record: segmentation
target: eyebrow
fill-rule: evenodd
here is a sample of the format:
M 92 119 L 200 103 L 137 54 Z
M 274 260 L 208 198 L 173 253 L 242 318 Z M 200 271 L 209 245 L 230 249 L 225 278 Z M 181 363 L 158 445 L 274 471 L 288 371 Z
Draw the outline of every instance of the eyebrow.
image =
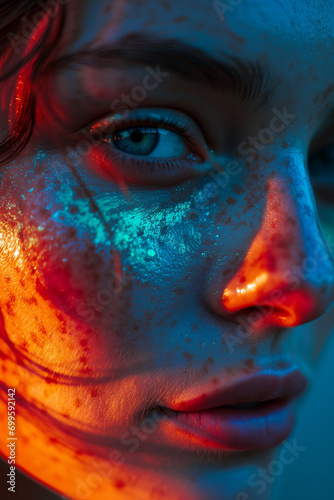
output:
M 256 111 L 270 103 L 274 93 L 275 85 L 270 77 L 268 68 L 263 62 L 259 61 L 252 62 L 221 53 L 224 60 L 220 61 L 214 58 L 201 49 L 175 39 L 170 39 L 134 33 L 123 37 L 109 45 L 99 48 L 88 48 L 81 51 L 63 56 L 49 64 L 48 69 L 55 70 L 79 64 L 101 67 L 107 67 L 132 66 L 142 64 L 158 66 L 163 70 L 168 70 L 178 75 L 185 80 L 192 81 L 210 88 L 222 90 L 229 93 Z

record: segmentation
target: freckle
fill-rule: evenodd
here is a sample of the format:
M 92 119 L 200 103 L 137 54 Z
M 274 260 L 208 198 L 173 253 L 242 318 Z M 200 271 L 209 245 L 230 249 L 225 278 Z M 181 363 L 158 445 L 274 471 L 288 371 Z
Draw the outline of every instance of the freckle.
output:
M 246 277 L 243 275 L 240 279 L 240 283 L 244 283 L 246 281 Z
M 86 364 L 87 364 L 87 358 L 85 356 L 81 356 L 79 359 L 81 363 Z
M 79 342 L 82 347 L 86 347 L 88 343 L 87 339 L 81 339 L 80 342 Z
M 81 400 L 78 398 L 77 398 L 74 400 L 74 404 L 78 409 L 81 405 Z
M 179 23 L 183 22 L 187 20 L 187 17 L 185 16 L 179 16 L 175 18 L 174 18 L 173 22 L 175 23 Z
M 44 325 L 40 325 L 39 328 L 39 332 L 42 336 L 46 336 L 47 334 L 46 327 L 45 329 Z
M 117 489 L 121 489 L 124 488 L 125 484 L 125 482 L 120 480 L 117 480 L 114 484 L 114 485 Z
M 183 355 L 187 360 L 187 361 L 191 362 L 193 359 L 193 355 L 190 353 L 186 351 L 182 353 L 184 354 Z
M 67 238 L 72 239 L 70 238 L 74 238 L 77 234 L 77 232 L 76 228 L 70 227 L 69 229 L 68 227 L 66 234 Z
M 201 375 L 205 375 L 209 372 L 209 368 L 208 363 L 206 360 L 205 362 L 203 362 L 201 370 Z
M 264 162 L 267 163 L 273 162 L 275 159 L 275 155 L 270 155 L 272 156 L 267 156 L 263 157 Z
M 247 359 L 243 361 L 245 366 L 249 368 L 254 368 L 254 360 L 251 358 L 247 358 Z
M 6 310 L 8 315 L 13 316 L 15 315 L 14 311 L 12 307 L 12 304 L 9 300 L 6 304 Z
M 230 205 L 234 205 L 236 203 L 236 199 L 231 197 L 229 197 L 228 199 L 227 197 L 226 203 Z
M 77 206 L 71 206 L 73 205 L 69 206 L 69 212 L 70 214 L 74 214 L 79 212 L 79 210 Z
M 112 4 L 108 2 L 108 3 L 104 5 L 102 12 L 103 15 L 107 15 L 111 10 L 112 8 Z
M 239 185 L 234 185 L 233 187 L 233 191 L 237 194 L 239 195 L 245 193 L 245 189 L 241 186 Z
M 330 84 L 329 86 L 324 92 L 322 96 L 321 100 L 322 104 L 328 97 L 332 92 L 333 90 L 333 84 Z
M 171 10 L 171 6 L 169 2 L 167 1 L 163 1 L 161 5 L 164 7 L 162 8 L 166 8 L 165 9 L 170 11 Z
M 41 208 L 40 207 L 39 213 L 40 211 L 40 215 L 44 218 L 50 218 L 51 214 L 50 210 L 49 209 Z
M 191 341 L 191 340 L 188 336 L 185 340 L 185 342 L 190 343 Z
M 324 108 L 323 107 L 323 112 L 327 111 L 330 107 L 331 105 L 329 101 L 328 101 Z
M 91 397 L 97 397 L 98 395 L 98 388 L 95 388 L 91 389 L 90 393 L 91 395 Z
M 38 344 L 38 339 L 36 335 L 37 334 L 31 333 L 31 337 L 30 335 L 32 341 L 36 344 Z

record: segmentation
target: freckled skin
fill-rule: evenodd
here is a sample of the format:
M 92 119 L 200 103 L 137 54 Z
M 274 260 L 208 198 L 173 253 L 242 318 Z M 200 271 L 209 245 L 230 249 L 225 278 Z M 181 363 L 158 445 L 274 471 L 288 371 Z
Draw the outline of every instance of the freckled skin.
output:
M 72 498 L 80 498 L 75 480 L 96 473 L 93 462 L 113 463 L 113 472 L 102 477 L 100 487 L 91 487 L 91 500 L 143 498 L 207 500 L 206 478 L 218 467 L 211 500 L 231 500 L 247 487 L 248 476 L 275 456 L 272 449 L 240 459 L 224 449 L 218 452 L 174 446 L 160 428 L 146 435 L 135 454 L 120 438 L 134 426 L 140 428 L 146 413 L 175 399 L 197 395 L 200 387 L 214 388 L 269 365 L 283 368 L 303 357 L 302 347 L 297 356 L 288 342 L 294 324 L 302 325 L 300 336 L 311 331 L 307 322 L 323 315 L 333 300 L 334 264 L 319 225 L 317 208 L 328 239 L 334 236 L 328 217 L 334 224 L 333 205 L 323 209 L 321 197 L 313 197 L 311 180 L 304 169 L 308 148 L 325 121 L 327 109 L 334 104 L 332 60 L 333 28 L 329 21 L 331 6 L 319 0 L 285 2 L 244 0 L 221 21 L 211 2 L 201 1 L 86 1 L 70 0 L 68 24 L 58 55 L 82 49 L 88 41 L 98 46 L 133 32 L 177 38 L 222 60 L 225 54 L 266 61 L 278 89 L 270 105 L 257 112 L 217 90 L 195 89 L 195 84 L 170 75 L 139 107 L 178 108 L 196 120 L 208 142 L 208 166 L 224 165 L 229 129 L 233 129 L 235 146 L 269 125 L 275 107 L 297 117 L 249 162 L 235 150 L 227 152 L 241 163 L 242 171 L 203 206 L 197 204 L 211 178 L 208 171 L 196 178 L 161 188 L 129 187 L 128 198 L 118 185 L 95 171 L 93 155 L 83 155 L 76 167 L 90 194 L 82 186 L 68 165 L 64 144 L 76 148 L 70 133 L 110 113 L 110 102 L 142 81 L 145 71 L 94 68 L 70 70 L 48 78 L 39 97 L 39 123 L 28 149 L 1 170 L 0 203 L 1 222 L 0 305 L 9 342 L 1 339 L 0 366 L 5 384 L 21 388 L 22 397 L 22 438 L 32 441 L 18 456 L 18 464 L 31 475 Z M 269 324 L 258 316 L 246 339 L 231 351 L 223 335 L 236 336 L 238 322 L 258 313 L 255 305 L 265 303 L 265 294 L 282 286 L 275 278 L 314 256 L 315 247 L 325 256 L 314 273 L 301 279 L 300 290 L 311 300 L 307 314 L 294 297 L 290 307 L 298 320 L 293 324 L 271 315 Z M 235 290 L 253 283 L 254 272 L 269 271 L 266 286 L 240 300 Z M 121 453 L 125 461 L 110 461 L 110 449 Z M 47 476 L 43 475 L 41 464 L 53 462 Z M 322 344 L 326 332 L 312 342 Z M 285 304 L 275 301 L 276 312 Z

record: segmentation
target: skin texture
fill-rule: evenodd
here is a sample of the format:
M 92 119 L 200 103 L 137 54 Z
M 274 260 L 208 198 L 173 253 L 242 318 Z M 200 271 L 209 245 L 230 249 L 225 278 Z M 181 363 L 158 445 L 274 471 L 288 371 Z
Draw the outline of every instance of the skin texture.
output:
M 311 377 L 316 358 L 329 332 L 321 327 L 321 316 L 332 306 L 334 285 L 333 238 L 334 206 L 327 201 L 328 186 L 334 187 L 334 161 L 320 177 L 309 158 L 319 157 L 323 148 L 333 146 L 334 124 L 327 115 L 334 106 L 332 55 L 333 39 L 333 7 L 323 1 L 244 1 L 220 17 L 212 4 L 205 1 L 70 1 L 67 30 L 56 57 L 91 47 L 111 44 L 134 31 L 154 37 L 177 38 L 221 61 L 228 55 L 265 63 L 276 86 L 270 101 L 258 111 L 225 92 L 184 80 L 171 72 L 136 106 L 135 111 L 156 108 L 162 116 L 168 109 L 181 114 L 196 131 L 196 148 L 202 161 L 193 163 L 184 180 L 166 181 L 162 172 L 154 185 L 148 167 L 136 184 L 128 182 L 135 170 L 127 171 L 127 161 L 105 160 L 109 144 L 96 143 L 84 155 L 78 145 L 84 138 L 79 132 L 111 116 L 110 104 L 142 82 L 146 74 L 145 66 L 106 68 L 78 64 L 48 75 L 38 96 L 38 122 L 29 147 L 1 171 L 1 310 L 10 345 L 2 341 L 2 379 L 8 387 L 17 387 L 20 409 L 17 426 L 24 448 L 17 451 L 17 465 L 48 486 L 72 498 L 205 499 L 245 499 L 254 491 L 247 483 L 249 477 L 274 457 L 277 449 L 235 453 L 228 450 L 201 449 L 186 439 L 171 440 L 159 418 L 154 432 L 140 432 L 136 446 L 130 439 L 156 406 L 164 406 L 198 394 L 200 387 L 215 387 L 258 369 L 298 365 Z M 237 147 L 259 133 L 284 106 L 290 114 L 289 122 L 266 144 L 261 143 L 249 162 Z M 206 188 L 211 173 L 224 167 L 226 159 L 238 161 L 238 172 L 230 176 L 228 184 L 208 199 Z M 265 281 L 241 295 L 236 290 L 253 283 L 265 271 Z M 250 313 L 257 313 L 271 299 L 270 313 L 248 320 Z M 230 341 L 246 323 L 246 334 L 241 342 Z M 258 498 L 270 498 L 270 485 Z M 283 290 L 283 295 L 269 299 L 274 290 Z M 117 171 L 129 176 L 117 183 Z

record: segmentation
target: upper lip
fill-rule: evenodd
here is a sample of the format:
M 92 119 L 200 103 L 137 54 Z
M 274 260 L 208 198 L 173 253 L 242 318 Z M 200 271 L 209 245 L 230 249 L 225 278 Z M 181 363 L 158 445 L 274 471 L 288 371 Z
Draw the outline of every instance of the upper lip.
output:
M 283 373 L 274 370 L 266 369 L 242 377 L 236 378 L 219 388 L 207 390 L 197 391 L 197 395 L 180 401 L 171 402 L 168 406 L 171 409 L 177 411 L 200 411 L 225 406 L 247 403 L 269 401 L 278 399 L 298 397 L 308 387 L 308 381 L 304 374 L 298 369 L 292 367 L 289 369 L 285 369 Z

